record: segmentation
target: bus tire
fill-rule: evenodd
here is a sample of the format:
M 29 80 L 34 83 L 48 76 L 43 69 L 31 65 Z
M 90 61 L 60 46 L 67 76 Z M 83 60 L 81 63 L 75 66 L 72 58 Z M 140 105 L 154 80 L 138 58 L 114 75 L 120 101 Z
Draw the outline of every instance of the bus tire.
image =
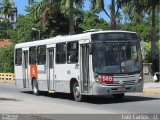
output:
M 83 95 L 81 94 L 78 82 L 74 82 L 73 87 L 73 94 L 75 101 L 80 102 L 83 100 Z
M 116 100 L 122 100 L 124 96 L 124 93 L 119 93 L 121 94 L 113 94 L 113 98 Z
M 33 93 L 34 95 L 38 95 L 39 93 L 38 87 L 38 83 L 36 79 L 33 79 Z

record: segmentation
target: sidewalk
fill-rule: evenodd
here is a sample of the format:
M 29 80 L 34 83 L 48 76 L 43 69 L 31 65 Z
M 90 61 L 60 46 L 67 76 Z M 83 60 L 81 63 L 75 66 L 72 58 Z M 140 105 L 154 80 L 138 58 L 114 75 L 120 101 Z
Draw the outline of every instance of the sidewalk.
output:
M 147 82 L 145 83 L 144 84 L 144 88 L 143 92 L 145 93 L 152 94 L 160 94 L 160 82 L 148 82 L 150 83 Z

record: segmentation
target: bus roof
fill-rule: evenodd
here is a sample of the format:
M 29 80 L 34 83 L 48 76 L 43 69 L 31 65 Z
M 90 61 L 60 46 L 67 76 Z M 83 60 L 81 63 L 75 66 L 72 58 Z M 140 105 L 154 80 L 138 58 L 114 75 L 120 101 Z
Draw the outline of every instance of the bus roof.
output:
M 91 34 L 102 33 L 107 33 L 118 32 L 133 33 L 137 33 L 135 32 L 128 31 L 116 30 L 110 30 L 106 31 L 100 30 L 101 31 L 96 31 L 90 32 L 90 31 L 85 33 L 73 35 L 63 36 L 58 36 L 47 39 L 42 40 L 38 40 L 29 42 L 20 43 L 15 45 L 15 48 L 22 48 L 29 47 L 33 46 L 42 45 L 54 44 L 62 42 L 74 41 L 78 40 L 76 41 L 85 40 L 90 40 L 91 36 Z

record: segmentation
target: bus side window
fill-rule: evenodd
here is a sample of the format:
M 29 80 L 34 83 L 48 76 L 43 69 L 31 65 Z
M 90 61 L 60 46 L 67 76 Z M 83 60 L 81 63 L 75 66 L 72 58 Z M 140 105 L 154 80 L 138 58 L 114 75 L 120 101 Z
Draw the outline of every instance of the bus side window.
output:
M 22 49 L 16 49 L 16 51 L 15 55 L 16 53 L 15 58 L 15 65 L 21 65 L 22 63 Z
M 42 45 L 44 46 L 38 46 L 37 49 L 37 64 L 40 65 L 46 64 L 46 46 Z
M 66 62 L 66 43 L 58 43 L 56 46 L 56 63 L 59 64 L 65 64 Z
M 32 64 L 36 64 L 37 62 L 37 56 L 36 51 L 37 51 L 36 47 L 30 47 L 29 50 L 29 63 Z
M 78 63 L 78 42 L 68 42 L 67 45 L 67 63 Z

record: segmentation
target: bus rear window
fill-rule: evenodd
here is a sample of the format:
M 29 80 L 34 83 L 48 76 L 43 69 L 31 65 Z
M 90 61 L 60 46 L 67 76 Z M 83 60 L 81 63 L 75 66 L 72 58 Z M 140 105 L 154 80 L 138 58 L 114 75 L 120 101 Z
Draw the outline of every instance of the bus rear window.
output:
M 16 49 L 15 58 L 15 65 L 21 65 L 22 63 L 22 49 Z

